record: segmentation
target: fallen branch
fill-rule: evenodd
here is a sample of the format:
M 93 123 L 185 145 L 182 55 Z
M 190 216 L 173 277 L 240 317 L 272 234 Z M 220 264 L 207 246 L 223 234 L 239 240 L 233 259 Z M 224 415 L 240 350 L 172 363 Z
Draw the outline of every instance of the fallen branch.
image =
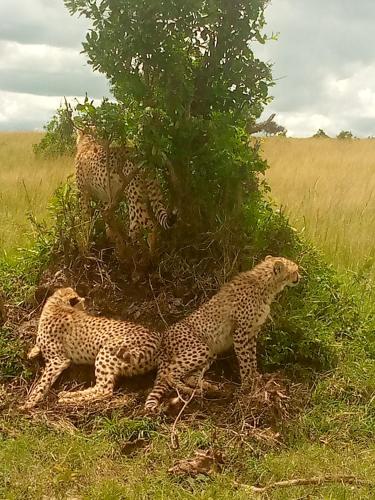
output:
M 264 130 L 273 120 L 276 115 L 277 114 L 273 113 L 265 120 L 261 122 L 251 124 L 247 124 L 246 129 L 246 130 L 248 134 L 252 134 L 260 132 Z
M 241 484 L 239 486 L 250 488 L 252 492 L 262 493 L 277 488 L 283 488 L 292 486 L 311 485 L 315 485 L 319 486 L 324 485 L 331 483 L 336 483 L 349 484 L 359 486 L 367 486 L 374 487 L 375 483 L 371 481 L 363 480 L 351 475 L 324 475 L 326 476 L 307 478 L 302 478 L 279 481 L 270 484 L 263 487 L 252 486 Z

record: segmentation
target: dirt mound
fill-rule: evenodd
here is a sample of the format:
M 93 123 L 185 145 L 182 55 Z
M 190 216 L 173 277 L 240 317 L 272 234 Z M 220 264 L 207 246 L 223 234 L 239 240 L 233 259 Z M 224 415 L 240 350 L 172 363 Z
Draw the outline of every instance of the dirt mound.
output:
M 213 271 L 219 269 L 213 255 L 204 261 L 197 259 L 185 260 L 181 254 L 165 255 L 157 269 L 135 282 L 131 280 L 126 270 L 118 262 L 103 254 L 76 261 L 65 266 L 58 262 L 44 273 L 30 303 L 20 307 L 8 308 L 8 326 L 16 337 L 25 345 L 25 353 L 34 343 L 39 315 L 44 301 L 57 287 L 71 286 L 87 299 L 86 304 L 91 313 L 140 322 L 150 327 L 162 329 L 186 316 L 217 291 L 221 284 L 229 279 L 233 265 L 226 271 Z M 209 419 L 214 425 L 235 433 L 245 439 L 256 431 L 260 439 L 277 441 L 277 430 L 284 421 L 293 417 L 304 405 L 308 397 L 308 387 L 291 382 L 283 373 L 263 375 L 250 393 L 241 393 L 239 389 L 237 360 L 232 352 L 217 360 L 206 376 L 219 387 L 218 394 L 192 399 L 179 416 L 183 403 L 168 406 L 162 420 L 168 424 L 173 423 L 177 416 L 181 424 L 185 422 L 190 426 L 198 425 L 202 420 Z M 71 390 L 94 382 L 94 367 L 73 366 L 63 373 L 54 389 L 43 404 L 28 415 L 33 419 L 39 419 L 56 426 L 90 428 L 95 415 L 110 416 L 115 412 L 130 418 L 144 417 L 143 406 L 147 394 L 153 383 L 155 374 L 120 381 L 118 390 L 111 400 L 78 407 L 68 407 L 57 405 L 56 393 L 61 390 Z M 20 402 L 24 401 L 30 386 L 21 377 L 3 387 L 3 412 L 9 415 L 18 414 Z M 35 377 L 39 370 L 38 364 L 25 362 Z

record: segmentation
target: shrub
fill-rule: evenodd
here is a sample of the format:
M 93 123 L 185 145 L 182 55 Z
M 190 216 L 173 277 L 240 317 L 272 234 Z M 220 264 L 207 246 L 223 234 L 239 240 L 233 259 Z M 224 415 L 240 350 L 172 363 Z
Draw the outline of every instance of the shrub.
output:
M 52 158 L 64 155 L 72 155 L 75 150 L 75 137 L 72 119 L 73 109 L 65 100 L 65 105 L 58 108 L 58 109 L 51 119 L 44 128 L 45 134 L 39 143 L 33 145 L 33 149 L 35 154 L 39 157 L 48 158 Z
M 354 137 L 351 131 L 347 131 L 343 130 L 335 137 L 338 139 L 342 140 L 353 139 Z

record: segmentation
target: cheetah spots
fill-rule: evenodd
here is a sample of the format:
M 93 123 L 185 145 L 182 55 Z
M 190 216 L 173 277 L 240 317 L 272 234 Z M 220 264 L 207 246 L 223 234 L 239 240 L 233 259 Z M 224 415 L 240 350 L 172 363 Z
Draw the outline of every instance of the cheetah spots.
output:
M 86 364 L 95 364 L 96 385 L 89 389 L 61 395 L 60 402 L 87 402 L 97 398 L 108 397 L 112 394 L 116 378 L 120 375 L 131 376 L 144 373 L 156 368 L 161 344 L 161 335 L 142 326 L 125 321 L 112 320 L 107 318 L 91 316 L 80 308 L 74 298 L 80 298 L 73 289 L 59 289 L 47 301 L 43 309 L 39 323 L 37 338 L 37 346 L 32 351 L 40 350 L 46 362 L 46 367 L 41 377 L 35 387 L 31 392 L 25 407 L 29 409 L 36 405 L 48 392 L 50 388 L 61 372 L 69 366 L 71 362 Z M 129 356 L 122 359 L 115 353 L 129 353 Z
M 284 287 L 295 279 L 298 267 L 295 263 L 286 259 L 270 257 L 263 261 L 250 271 L 240 274 L 227 284 L 213 297 L 187 318 L 168 329 L 163 338 L 162 350 L 166 358 L 159 368 L 156 382 L 145 404 L 147 410 L 156 411 L 169 386 L 184 391 L 186 379 L 193 374 L 200 373 L 201 378 L 214 359 L 214 355 L 227 349 L 233 344 L 239 362 L 241 382 L 247 386 L 257 375 L 256 344 L 258 332 L 270 313 L 270 305 L 276 296 Z M 278 262 L 278 273 L 274 273 L 274 259 Z

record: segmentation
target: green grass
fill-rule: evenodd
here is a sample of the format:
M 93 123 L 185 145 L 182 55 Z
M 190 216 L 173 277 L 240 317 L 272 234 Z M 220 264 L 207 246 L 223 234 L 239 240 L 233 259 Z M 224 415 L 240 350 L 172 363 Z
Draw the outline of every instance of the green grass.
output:
M 225 459 L 222 473 L 210 477 L 200 476 L 196 479 L 175 477 L 167 472 L 175 460 L 192 456 L 197 444 L 197 433 L 193 434 L 187 430 L 180 435 L 181 449 L 172 453 L 164 428 L 154 433 L 146 448 L 129 456 L 121 452 L 124 442 L 99 429 L 93 434 L 77 431 L 51 430 L 42 425 L 34 426 L 22 420 L 12 427 L 13 436 L 2 438 L 0 450 L 0 461 L 3 465 L 0 472 L 0 497 L 10 499 L 53 497 L 60 498 L 74 497 L 93 499 L 105 499 L 124 498 L 141 499 L 146 498 L 161 499 L 174 498 L 189 499 L 202 498 L 246 499 L 254 497 L 245 485 L 266 485 L 276 481 L 301 477 L 311 477 L 329 474 L 353 475 L 363 479 L 374 477 L 375 470 L 375 446 L 364 447 L 355 443 L 341 446 L 331 446 L 320 442 L 312 443 L 304 441 L 295 446 L 269 452 L 260 459 L 236 446 L 225 449 Z M 322 486 L 291 487 L 270 492 L 268 498 L 282 499 L 299 498 L 303 495 L 316 495 L 320 498 L 369 498 L 370 491 L 366 486 L 361 488 L 338 484 Z
M 0 416 L 0 498 L 13 499 L 66 498 L 109 499 L 181 499 L 247 499 L 255 497 L 244 485 L 266 485 L 279 480 L 335 474 L 351 474 L 371 481 L 375 474 L 375 328 L 373 242 L 368 239 L 374 228 L 373 191 L 374 173 L 369 141 L 357 141 L 344 144 L 333 141 L 325 143 L 325 149 L 310 140 L 300 141 L 272 139 L 265 141 L 264 147 L 271 166 L 268 176 L 274 197 L 286 207 L 294 224 L 322 249 L 326 258 L 340 271 L 340 288 L 326 268 L 319 268 L 320 260 L 304 263 L 318 274 L 280 300 L 275 321 L 282 321 L 284 338 L 275 339 L 274 344 L 284 357 L 286 347 L 293 344 L 300 357 L 306 349 L 306 359 L 317 357 L 331 344 L 338 361 L 334 368 L 309 379 L 314 382 L 310 400 L 303 412 L 280 426 L 282 445 L 260 444 L 254 439 L 238 440 L 234 433 L 216 429 L 209 419 L 189 426 L 184 421 L 179 424 L 180 450 L 170 448 L 170 425 L 157 421 L 125 418 L 120 410 L 109 417 L 98 417 L 78 429 L 66 426 L 66 421 L 29 420 L 16 412 Z M 39 219 L 45 217 L 50 196 L 59 183 L 72 171 L 72 159 L 35 160 L 30 147 L 40 134 L 4 134 L 0 135 L 0 222 L 2 226 L 0 268 L 1 285 L 6 291 L 17 290 L 20 297 L 28 294 L 37 266 L 38 253 L 21 263 L 17 261 L 17 247 L 29 245 L 31 226 L 25 216 L 30 211 Z M 214 445 L 226 455 L 223 471 L 208 478 L 203 476 L 179 479 L 167 473 L 176 459 L 191 457 L 198 448 L 206 448 Z M 270 491 L 265 498 L 286 499 L 309 498 L 340 499 L 375 498 L 375 491 L 367 488 L 340 484 L 291 487 Z M 11 381 L 15 375 L 30 376 L 23 359 L 25 347 L 17 332 L 2 329 L 0 333 L 0 369 L 3 382 Z M 138 437 L 145 439 L 145 446 L 129 456 L 123 444 Z M 300 310 L 287 312 L 292 317 L 292 328 L 282 310 L 294 299 Z M 309 335 L 293 338 L 295 327 Z

